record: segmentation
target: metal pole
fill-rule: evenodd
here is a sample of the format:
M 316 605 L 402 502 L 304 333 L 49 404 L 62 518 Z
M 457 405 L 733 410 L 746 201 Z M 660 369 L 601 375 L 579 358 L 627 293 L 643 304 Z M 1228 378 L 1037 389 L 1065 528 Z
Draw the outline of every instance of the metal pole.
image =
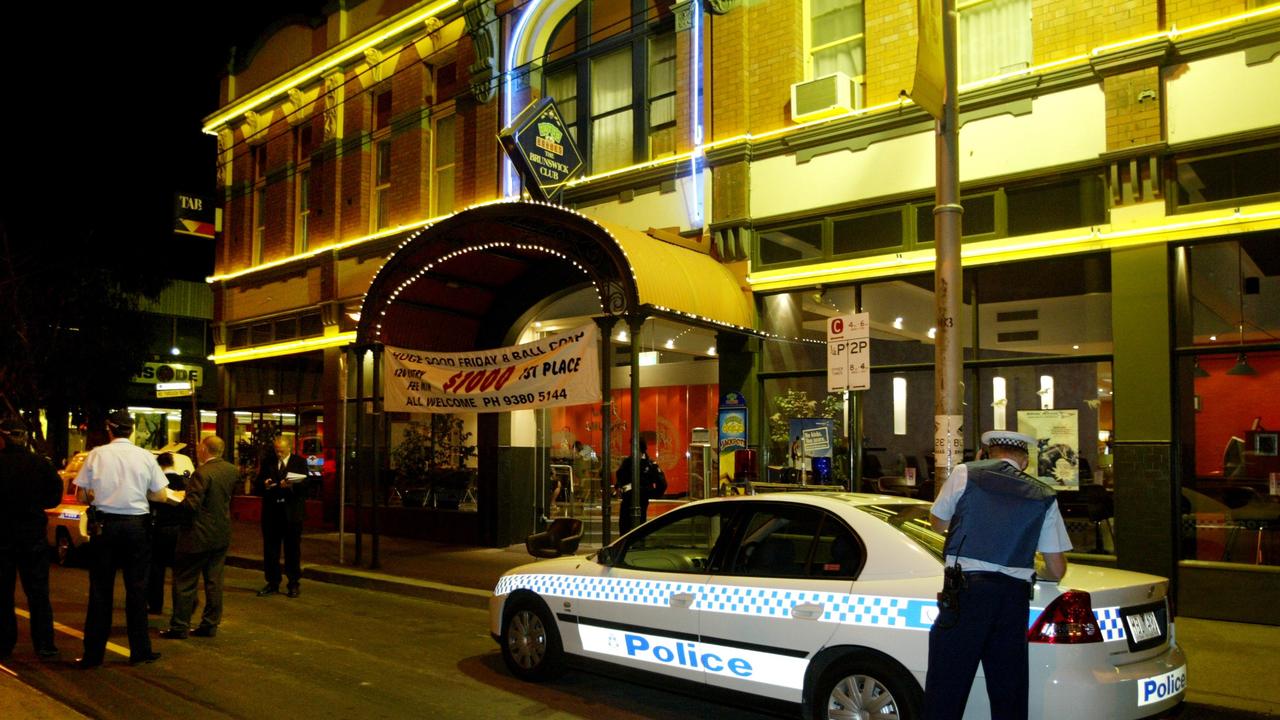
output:
M 602 420 L 602 430 L 600 460 L 602 547 L 610 545 L 612 538 L 611 528 L 612 516 L 611 500 L 612 496 L 611 457 L 611 429 L 613 405 L 611 391 L 611 373 L 613 365 L 612 339 L 611 335 L 616 319 L 611 316 L 595 318 L 600 330 L 600 351 L 601 391 L 602 395 L 600 413 Z
M 640 472 L 641 460 L 639 451 L 640 435 L 640 388 L 639 337 L 645 318 L 634 314 L 628 314 L 627 321 L 631 344 L 630 353 L 631 437 L 632 462 L 631 467 L 631 484 L 632 502 L 631 506 L 632 520 L 631 527 L 635 528 L 644 521 L 640 480 Z
M 373 463 L 372 478 L 371 517 L 371 531 L 372 539 L 370 569 L 380 569 L 379 543 L 380 539 L 379 522 L 381 499 L 381 448 L 383 437 L 383 421 L 381 366 L 383 347 L 382 343 L 375 343 L 372 349 L 372 399 L 373 403 L 372 452 Z
M 355 415 L 356 429 L 356 465 L 353 516 L 355 539 L 353 563 L 359 565 L 362 561 L 362 496 L 364 471 L 367 466 L 363 443 L 364 411 L 364 358 L 367 348 L 359 345 L 355 350 L 357 379 Z
M 963 379 L 960 316 L 962 277 L 960 250 L 963 210 L 959 201 L 959 174 L 957 68 L 957 15 L 954 0 L 942 0 L 945 89 L 942 118 L 936 122 L 936 206 L 934 210 L 936 259 L 935 276 L 936 327 L 935 362 L 935 453 L 937 471 L 935 477 L 935 495 L 962 457 L 963 447 L 962 383 Z
M 339 425 L 339 454 L 337 466 L 339 493 L 338 518 L 338 564 L 345 564 L 345 524 L 347 455 L 348 451 L 348 435 L 349 425 L 348 384 L 347 380 L 349 371 L 348 358 L 350 351 L 344 349 L 339 355 L 339 376 L 341 380 L 338 406 L 340 410 Z

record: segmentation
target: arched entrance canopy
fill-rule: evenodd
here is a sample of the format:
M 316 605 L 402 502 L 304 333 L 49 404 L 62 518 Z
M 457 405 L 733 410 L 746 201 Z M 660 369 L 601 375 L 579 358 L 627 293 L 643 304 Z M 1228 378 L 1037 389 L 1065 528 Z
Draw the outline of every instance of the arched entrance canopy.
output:
M 437 351 L 452 351 L 498 346 L 512 323 L 529 307 L 553 293 L 589 281 L 596 288 L 603 314 L 665 315 L 751 333 L 755 319 L 750 298 L 730 271 L 708 255 L 655 239 L 644 232 L 607 225 L 560 206 L 526 201 L 501 201 L 468 209 L 440 222 L 413 230 L 373 278 L 362 307 L 357 341 Z

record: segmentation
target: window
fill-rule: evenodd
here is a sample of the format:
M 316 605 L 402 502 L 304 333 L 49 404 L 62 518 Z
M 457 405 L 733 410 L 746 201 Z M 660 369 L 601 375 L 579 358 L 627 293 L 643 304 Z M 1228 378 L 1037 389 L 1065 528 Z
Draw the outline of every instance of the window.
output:
M 253 262 L 258 265 L 264 261 L 264 255 L 266 220 L 266 202 L 267 194 L 265 186 L 261 186 L 255 189 L 253 214 L 254 220 L 253 249 Z
M 761 264 L 770 264 L 797 261 L 808 261 L 821 259 L 824 255 L 823 234 L 823 226 L 820 222 L 810 224 L 763 231 L 758 234 L 759 255 Z
M 384 140 L 376 143 L 375 160 L 374 203 L 375 211 L 375 230 L 382 229 L 390 224 L 391 148 L 391 140 Z
M 294 248 L 295 252 L 306 252 L 309 246 L 310 185 L 311 155 L 314 149 L 312 127 L 309 122 L 294 128 L 295 167 L 295 223 L 294 227 L 295 239 Z
M 641 530 L 639 534 L 628 541 L 617 564 L 631 568 L 678 573 L 706 573 L 710 565 L 714 549 L 721 535 L 726 519 L 720 514 L 726 512 L 723 506 L 712 505 L 674 512 Z
M 542 94 L 554 98 L 570 131 L 587 161 L 592 173 L 604 172 L 675 152 L 678 111 L 676 90 L 677 62 L 674 22 L 669 3 L 652 2 L 645 13 L 628 14 L 626 3 L 585 0 L 563 20 L 548 43 L 543 56 Z
M 1031 0 L 973 0 L 957 3 L 959 14 L 959 81 L 962 85 L 1031 66 L 1032 55 Z
M 456 152 L 455 148 L 456 128 L 456 116 L 452 114 L 435 120 L 433 159 L 433 175 L 434 181 L 432 191 L 433 215 L 437 216 L 452 212 L 455 206 L 455 172 Z
M 808 43 L 807 69 L 810 79 L 841 72 L 855 80 L 855 85 L 860 88 L 865 71 L 864 28 L 864 11 L 862 0 L 809 0 Z
M 744 520 L 741 540 L 737 542 L 726 562 L 725 573 L 757 577 L 853 577 L 861 566 L 862 552 L 852 533 L 837 520 L 815 508 L 796 505 L 769 505 L 750 513 Z
M 391 133 L 392 111 L 392 94 L 389 89 L 374 94 L 372 106 L 372 142 L 374 150 L 372 161 L 372 213 L 373 229 L 378 230 L 388 227 L 391 223 L 391 200 L 392 152 Z
M 1175 164 L 1175 201 L 1178 210 L 1195 211 L 1247 202 L 1260 202 L 1280 198 L 1280 144 L 1225 153 L 1176 158 Z

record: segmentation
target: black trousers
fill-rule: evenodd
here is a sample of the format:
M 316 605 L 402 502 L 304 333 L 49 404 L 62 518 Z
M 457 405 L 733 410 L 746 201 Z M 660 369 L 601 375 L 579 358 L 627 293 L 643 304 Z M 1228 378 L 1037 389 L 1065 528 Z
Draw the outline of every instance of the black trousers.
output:
M 174 566 L 175 548 L 180 527 L 173 525 L 157 525 L 152 526 L 152 537 L 151 560 L 149 565 L 147 599 L 149 611 L 157 614 L 163 611 L 164 604 L 164 589 L 166 569 Z
M 281 579 L 280 559 L 282 545 L 284 558 L 284 574 L 288 579 L 289 587 L 298 586 L 300 581 L 300 545 L 302 530 L 302 522 L 289 522 L 282 507 L 264 508 L 262 520 L 264 563 L 264 574 L 268 585 L 279 586 Z
M 623 494 L 619 508 L 619 535 L 624 535 L 636 526 L 633 521 L 632 516 L 632 507 L 631 494 L 628 492 Z M 640 523 L 645 523 L 647 516 L 647 508 L 650 501 L 646 498 L 642 498 L 640 505 Z
M 222 610 L 223 578 L 227 549 L 226 547 L 214 550 L 177 554 L 174 565 L 173 598 L 173 610 L 170 622 L 171 629 L 189 630 L 191 617 L 194 611 L 199 580 L 203 575 L 205 595 L 205 603 L 200 626 L 216 628 L 220 622 Z
M 50 653 L 55 650 L 52 609 L 49 597 L 49 550 L 44 537 L 35 542 L 24 540 L 0 541 L 0 658 L 9 655 L 15 647 L 17 636 L 17 627 L 14 597 L 16 583 L 19 577 L 26 597 L 29 612 L 32 643 L 37 653 Z
M 108 515 L 104 517 L 102 534 L 92 539 L 89 545 L 90 556 L 89 577 L 90 582 L 88 608 L 86 613 L 83 657 L 90 662 L 102 662 L 112 623 L 114 586 L 117 570 L 122 571 L 126 595 L 126 619 L 131 658 L 148 657 L 152 651 L 148 628 L 146 599 L 147 581 L 150 559 L 149 515 L 124 516 Z
M 931 629 L 929 639 L 929 667 L 926 682 L 925 717 L 929 720 L 958 720 L 962 716 L 980 661 L 983 667 L 993 720 L 1026 720 L 1028 713 L 1028 649 L 1026 637 L 1029 615 L 1028 582 L 1001 573 L 965 573 L 967 587 L 959 593 L 958 610 L 941 610 Z

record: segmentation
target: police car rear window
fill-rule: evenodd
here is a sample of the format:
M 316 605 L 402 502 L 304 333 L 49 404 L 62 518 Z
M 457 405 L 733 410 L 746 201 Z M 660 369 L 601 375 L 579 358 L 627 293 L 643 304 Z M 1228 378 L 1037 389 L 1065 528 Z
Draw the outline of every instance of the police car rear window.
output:
M 858 505 L 857 509 L 885 522 L 899 531 L 940 560 L 943 558 L 943 549 L 945 537 L 933 531 L 929 521 L 930 506 L 926 504 L 876 504 L 874 505 Z

